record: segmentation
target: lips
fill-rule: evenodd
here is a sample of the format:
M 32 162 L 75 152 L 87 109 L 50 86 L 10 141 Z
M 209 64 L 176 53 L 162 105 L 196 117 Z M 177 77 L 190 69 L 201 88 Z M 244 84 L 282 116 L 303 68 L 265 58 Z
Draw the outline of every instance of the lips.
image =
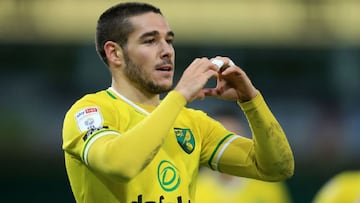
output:
M 161 71 L 169 71 L 173 70 L 169 67 L 159 67 L 161 68 L 157 68 L 156 70 Z
M 168 72 L 173 70 L 173 65 L 170 63 L 164 63 L 166 64 L 162 64 L 158 66 L 157 66 L 156 70 L 160 71 L 164 71 Z

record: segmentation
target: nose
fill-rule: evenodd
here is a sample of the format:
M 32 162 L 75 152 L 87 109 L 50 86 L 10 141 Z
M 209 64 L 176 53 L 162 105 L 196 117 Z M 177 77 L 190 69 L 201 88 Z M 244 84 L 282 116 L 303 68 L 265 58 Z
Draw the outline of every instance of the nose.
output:
M 174 48 L 172 44 L 167 42 L 165 39 L 161 44 L 162 44 L 161 49 L 161 58 L 172 58 L 174 55 Z

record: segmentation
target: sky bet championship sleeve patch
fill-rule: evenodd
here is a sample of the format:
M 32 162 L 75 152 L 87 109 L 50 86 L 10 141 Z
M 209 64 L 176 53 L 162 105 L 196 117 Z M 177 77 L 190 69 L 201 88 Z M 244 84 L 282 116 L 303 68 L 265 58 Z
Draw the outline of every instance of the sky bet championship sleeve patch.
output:
M 99 108 L 97 106 L 93 106 L 91 107 L 87 107 L 77 112 L 75 116 L 78 127 L 81 133 L 89 130 L 92 129 L 97 129 L 101 128 L 103 123 L 103 119 Z

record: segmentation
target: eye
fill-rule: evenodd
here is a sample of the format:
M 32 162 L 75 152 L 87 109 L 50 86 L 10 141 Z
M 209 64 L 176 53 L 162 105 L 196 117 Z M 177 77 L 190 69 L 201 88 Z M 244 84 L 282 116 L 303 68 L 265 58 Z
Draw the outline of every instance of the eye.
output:
M 155 41 L 155 38 L 150 38 L 143 41 L 145 42 L 143 43 L 147 44 L 151 44 L 155 43 L 156 39 Z
M 174 42 L 174 38 L 170 38 L 165 41 L 169 44 L 173 44 Z

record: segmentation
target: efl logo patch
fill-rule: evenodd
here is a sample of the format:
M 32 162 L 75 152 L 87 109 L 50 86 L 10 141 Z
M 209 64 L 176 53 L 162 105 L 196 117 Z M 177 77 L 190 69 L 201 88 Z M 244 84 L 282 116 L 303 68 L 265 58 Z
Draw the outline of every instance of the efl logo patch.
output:
M 93 107 L 88 107 L 79 111 L 80 112 L 76 113 L 75 118 L 80 131 L 83 132 L 92 129 L 96 129 L 102 127 L 103 121 L 103 119 L 99 108 L 95 106 Z
M 178 143 L 182 148 L 185 152 L 189 154 L 192 153 L 195 148 L 195 140 L 191 130 L 190 129 L 174 128 L 174 130 Z

